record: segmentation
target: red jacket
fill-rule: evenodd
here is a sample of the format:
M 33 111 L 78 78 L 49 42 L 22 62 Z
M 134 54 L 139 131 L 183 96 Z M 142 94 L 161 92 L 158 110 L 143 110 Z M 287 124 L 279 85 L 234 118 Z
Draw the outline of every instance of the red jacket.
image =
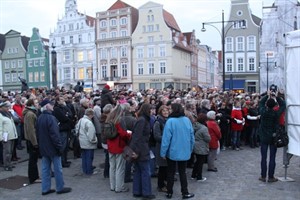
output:
M 208 120 L 207 123 L 208 132 L 209 132 L 211 139 L 209 144 L 209 148 L 212 149 L 217 149 L 219 147 L 219 143 L 218 142 L 221 138 L 221 132 L 219 126 L 216 122 L 215 120 Z
M 109 153 L 116 154 L 120 154 L 122 153 L 124 148 L 127 144 L 131 137 L 131 134 L 127 133 L 127 131 L 121 128 L 121 124 L 119 123 L 118 122 L 115 126 L 117 130 L 118 134 L 118 136 L 116 138 L 112 139 L 108 139 L 107 141 L 108 149 Z
M 243 115 L 241 109 L 239 109 L 233 108 L 231 114 L 231 118 L 232 120 L 231 125 L 231 129 L 234 131 L 242 131 L 243 127 L 243 126 L 242 122 L 241 124 L 239 124 L 233 119 L 243 120 Z
M 22 113 L 25 107 L 24 105 L 18 104 L 14 104 L 12 108 L 17 114 L 19 117 L 21 121 L 21 123 L 24 123 L 24 121 Z

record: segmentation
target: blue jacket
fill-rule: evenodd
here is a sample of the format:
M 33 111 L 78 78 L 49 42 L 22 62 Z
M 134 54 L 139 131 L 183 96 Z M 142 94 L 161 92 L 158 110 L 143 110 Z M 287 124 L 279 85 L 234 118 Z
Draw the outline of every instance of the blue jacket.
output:
M 60 156 L 63 149 L 61 140 L 60 135 L 58 123 L 57 119 L 53 116 L 51 112 L 47 111 L 43 111 L 41 115 L 38 118 L 36 127 L 39 147 L 39 149 L 41 156 L 53 157 L 54 156 Z
M 187 117 L 183 116 L 182 117 L 174 118 L 169 118 L 166 123 L 164 128 L 161 146 L 161 150 L 160 153 L 161 157 L 167 157 L 172 160 L 177 161 L 185 161 L 190 159 L 193 149 L 195 140 L 194 137 L 194 132 L 193 127 L 190 120 Z

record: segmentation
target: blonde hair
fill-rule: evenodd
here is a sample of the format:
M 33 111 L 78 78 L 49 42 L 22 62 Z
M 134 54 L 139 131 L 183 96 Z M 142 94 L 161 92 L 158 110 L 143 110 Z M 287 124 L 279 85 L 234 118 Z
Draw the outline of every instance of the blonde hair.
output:
M 109 113 L 107 117 L 106 122 L 113 122 L 115 124 L 119 123 L 120 120 L 123 115 L 124 111 L 123 107 L 120 104 L 118 105 Z

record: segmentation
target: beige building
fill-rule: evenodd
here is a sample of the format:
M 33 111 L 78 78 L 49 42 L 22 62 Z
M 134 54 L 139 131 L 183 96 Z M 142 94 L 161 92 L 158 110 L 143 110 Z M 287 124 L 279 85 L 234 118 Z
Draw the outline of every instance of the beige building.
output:
M 188 44 L 186 36 L 181 31 L 177 23 L 172 14 L 163 9 L 163 5 L 152 2 L 148 2 L 139 8 L 139 18 L 137 26 L 132 35 L 132 43 L 133 51 L 132 55 L 133 71 L 132 70 L 133 78 L 133 89 L 138 90 L 151 88 L 162 89 L 167 87 L 171 87 L 177 89 L 185 89 L 191 86 L 191 54 L 192 50 Z

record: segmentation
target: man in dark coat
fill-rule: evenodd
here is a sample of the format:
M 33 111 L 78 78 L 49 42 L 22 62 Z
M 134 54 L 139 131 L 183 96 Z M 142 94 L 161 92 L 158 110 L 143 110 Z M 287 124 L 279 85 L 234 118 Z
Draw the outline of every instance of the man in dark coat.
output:
M 52 114 L 54 104 L 48 99 L 44 99 L 41 103 L 42 114 L 39 117 L 37 121 L 37 128 L 36 126 L 39 147 L 40 153 L 42 157 L 42 195 L 46 195 L 55 192 L 55 190 L 51 188 L 51 163 L 53 163 L 54 174 L 56 183 L 56 193 L 61 194 L 70 192 L 73 189 L 64 186 L 64 180 L 62 172 L 61 155 L 63 151 L 62 144 L 60 136 L 58 122 L 56 118 Z
M 106 104 L 110 104 L 115 105 L 115 101 L 113 100 L 111 91 L 110 90 L 110 86 L 106 84 L 102 90 L 101 99 L 101 111 L 103 114 L 103 109 Z

